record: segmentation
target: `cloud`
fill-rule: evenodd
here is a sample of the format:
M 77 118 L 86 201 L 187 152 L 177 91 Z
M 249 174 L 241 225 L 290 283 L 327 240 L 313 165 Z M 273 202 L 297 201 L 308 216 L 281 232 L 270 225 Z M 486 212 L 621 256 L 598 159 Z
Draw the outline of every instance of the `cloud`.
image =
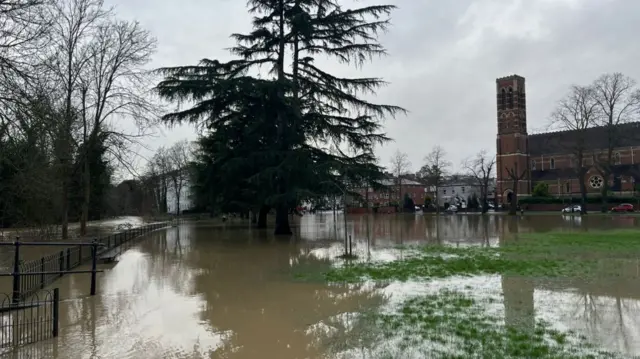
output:
M 378 149 L 377 153 L 383 164 L 387 164 L 396 148 L 407 153 L 416 171 L 433 145 L 442 145 L 455 165 L 484 148 L 495 152 L 496 134 L 495 78 L 517 73 L 527 79 L 528 127 L 530 131 L 544 127 L 556 103 L 572 84 L 588 84 L 602 73 L 620 71 L 640 81 L 640 69 L 636 64 L 640 51 L 635 39 L 640 30 L 640 0 L 474 0 L 439 1 L 429 0 L 398 0 L 387 2 L 400 6 L 392 15 L 393 27 L 380 38 L 389 51 L 389 56 L 379 59 L 359 70 L 328 63 L 332 70 L 355 76 L 380 76 L 392 83 L 377 94 L 376 101 L 400 105 L 411 111 L 408 115 L 385 121 L 387 132 L 396 141 Z M 126 17 L 137 19 L 159 39 L 159 50 L 153 62 L 154 67 L 194 63 L 203 57 L 216 58 L 229 58 L 225 48 L 232 46 L 229 33 L 247 31 L 251 17 L 245 12 L 244 1 L 230 0 L 168 1 L 118 0 L 118 12 Z M 155 146 L 165 141 L 169 144 L 186 137 L 196 138 L 192 129 L 181 128 L 167 132 L 163 138 L 150 140 Z M 344 5 L 375 3 L 369 1 L 344 1 Z

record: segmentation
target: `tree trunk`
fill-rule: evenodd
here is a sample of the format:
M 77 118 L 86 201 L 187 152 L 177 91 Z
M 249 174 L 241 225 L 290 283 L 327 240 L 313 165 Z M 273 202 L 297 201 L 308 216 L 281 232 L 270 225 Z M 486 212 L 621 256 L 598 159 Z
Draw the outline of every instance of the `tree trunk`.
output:
M 486 214 L 488 211 L 488 196 L 487 194 L 488 190 L 488 186 L 487 186 L 483 184 L 483 188 L 481 190 L 481 199 L 482 203 L 481 206 L 481 214 Z
M 258 212 L 258 223 L 257 228 L 267 228 L 267 214 L 269 214 L 270 207 L 268 206 L 262 205 L 264 206 L 260 207 L 260 212 Z
M 402 195 L 402 185 L 401 180 L 399 175 L 398 177 L 398 188 L 399 194 L 397 204 L 400 208 L 400 212 L 404 212 L 404 203 Z
M 65 137 L 63 153 L 60 160 L 61 167 L 61 235 L 63 240 L 68 239 L 68 226 L 69 220 L 68 216 L 69 206 L 69 162 L 68 158 L 69 158 L 68 142 Z
M 258 219 L 256 228 L 261 228 L 259 229 L 267 228 L 267 215 L 270 209 L 271 208 L 263 204 L 260 209 L 258 215 Z
M 288 213 L 288 207 L 285 205 L 279 205 L 276 209 L 276 224 L 274 234 L 277 235 L 291 235 L 293 234 L 290 227 Z
M 93 136 L 89 137 L 88 132 L 86 113 L 86 95 L 87 91 L 86 87 L 83 87 L 82 92 L 82 111 L 83 131 L 84 147 L 83 151 L 84 163 L 84 167 L 82 175 L 83 181 L 83 199 L 81 211 L 80 226 L 80 236 L 86 236 L 87 232 L 87 223 L 89 215 L 90 189 L 90 176 L 89 153 L 90 149 L 92 149 L 93 140 Z M 97 125 L 93 130 L 97 130 Z
M 161 213 L 166 214 L 168 211 L 167 197 L 168 189 L 166 185 L 164 185 L 162 189 L 161 206 L 162 204 Z
M 88 158 L 89 156 L 85 154 L 83 177 L 83 197 L 81 218 L 80 229 L 80 236 L 86 236 L 87 232 L 87 223 L 89 215 L 90 191 L 90 171 Z M 85 148 L 85 153 L 89 150 Z
M 64 175 L 65 177 L 62 182 L 62 195 L 61 193 L 62 200 L 61 215 L 62 213 L 61 223 L 62 221 L 61 227 L 61 231 L 62 239 L 64 240 L 68 239 L 68 216 L 69 204 L 68 200 L 69 186 L 67 178 L 66 179 L 67 171 L 63 170 Z M 65 164 L 66 167 L 66 161 Z
M 177 216 L 180 216 L 181 212 L 180 207 L 180 197 L 179 190 L 177 190 L 176 199 L 176 207 L 177 205 L 176 212 Z

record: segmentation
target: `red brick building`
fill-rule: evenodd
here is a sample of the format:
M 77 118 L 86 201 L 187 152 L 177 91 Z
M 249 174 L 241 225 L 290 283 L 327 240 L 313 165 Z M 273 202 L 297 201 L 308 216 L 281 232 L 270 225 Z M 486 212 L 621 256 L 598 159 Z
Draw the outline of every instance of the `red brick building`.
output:
M 364 207 L 364 203 L 368 201 L 368 208 L 392 206 L 396 203 L 402 205 L 402 199 L 406 193 L 418 206 L 424 204 L 425 192 L 426 186 L 418 182 L 407 179 L 402 179 L 402 184 L 401 188 L 402 194 L 400 194 L 397 179 L 384 179 L 381 182 L 385 189 L 376 191 L 371 187 L 358 189 L 357 192 L 362 196 L 362 200 L 358 203 L 353 203 L 354 206 Z
M 507 203 L 511 201 L 513 182 L 508 172 L 523 177 L 518 182 L 518 197 L 530 196 L 535 185 L 540 182 L 548 183 L 550 192 L 554 196 L 579 196 L 580 189 L 575 170 L 576 163 L 572 150 L 579 137 L 575 131 L 563 131 L 529 135 L 527 129 L 525 79 L 517 75 L 496 79 L 497 101 L 497 122 L 498 126 L 496 166 L 497 170 L 497 199 L 499 203 Z M 588 168 L 585 181 L 588 194 L 599 194 L 605 179 L 614 195 L 631 195 L 634 191 L 634 183 L 640 180 L 640 123 L 636 122 L 620 125 L 616 129 L 616 133 L 625 134 L 619 137 L 618 146 L 614 152 L 611 178 L 604 179 L 594 166 L 593 157 L 597 158 L 604 154 L 608 145 L 608 133 L 606 127 L 594 127 L 586 130 L 582 135 L 585 147 L 583 165 Z

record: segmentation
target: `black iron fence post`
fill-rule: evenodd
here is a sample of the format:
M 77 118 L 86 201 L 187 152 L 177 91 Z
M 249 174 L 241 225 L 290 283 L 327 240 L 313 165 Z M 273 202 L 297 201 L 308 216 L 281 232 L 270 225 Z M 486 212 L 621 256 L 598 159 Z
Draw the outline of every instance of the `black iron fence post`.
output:
M 40 288 L 43 289 L 45 285 L 45 259 L 43 256 L 40 261 L 40 270 L 42 273 L 41 272 L 40 284 Z
M 16 241 L 14 243 L 15 247 L 14 252 L 14 257 L 13 280 L 13 286 L 12 303 L 18 303 L 20 299 L 20 241 L 20 237 L 16 237 Z
M 92 259 L 91 280 L 91 287 L 90 292 L 91 290 L 91 296 L 94 296 L 96 293 L 96 280 L 97 258 L 97 247 L 98 243 L 94 239 L 94 242 L 92 246 L 91 245 L 92 251 Z
M 59 303 L 60 301 L 59 288 L 54 288 L 53 291 L 53 322 L 52 335 L 53 337 L 57 337 L 59 333 Z
M 64 268 L 64 250 L 61 250 L 59 253 L 59 259 L 58 257 L 59 265 L 60 277 L 62 277 L 64 273 L 63 274 Z
M 71 248 L 67 248 L 66 255 L 66 269 L 68 272 L 71 268 Z

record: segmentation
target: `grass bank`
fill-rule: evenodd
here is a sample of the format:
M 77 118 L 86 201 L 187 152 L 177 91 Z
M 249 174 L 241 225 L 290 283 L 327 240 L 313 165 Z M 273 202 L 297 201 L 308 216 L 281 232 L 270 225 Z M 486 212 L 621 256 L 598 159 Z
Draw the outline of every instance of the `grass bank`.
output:
M 538 277 L 587 277 L 593 275 L 605 275 L 616 272 L 621 262 L 631 258 L 637 258 L 640 253 L 640 230 L 620 230 L 597 232 L 567 232 L 539 234 L 521 234 L 517 241 L 502 243 L 500 247 L 485 248 L 475 247 L 457 248 L 435 245 L 419 247 L 407 247 L 408 255 L 405 260 L 381 263 L 350 263 L 325 273 L 325 279 L 331 282 L 356 282 L 366 280 L 392 280 L 423 279 L 490 274 L 505 274 Z
M 640 257 L 640 230 L 618 230 L 617 231 L 541 233 L 522 234 L 516 239 L 492 248 L 469 247 L 461 248 L 434 245 L 421 247 L 406 248 L 404 260 L 380 263 L 352 262 L 323 274 L 328 282 L 388 281 L 425 280 L 459 276 L 502 274 L 531 277 L 574 277 L 619 276 L 621 263 Z M 615 358 L 620 356 L 599 350 L 584 337 L 570 331 L 562 332 L 553 328 L 550 324 L 532 319 L 530 327 L 513 327 L 505 325 L 504 315 L 489 314 L 487 307 L 493 303 L 504 309 L 503 297 L 491 298 L 489 294 L 471 292 L 466 294 L 444 290 L 436 294 L 417 296 L 406 301 L 390 314 L 377 313 L 369 314 L 381 336 L 394 345 L 389 346 L 405 353 L 394 353 L 392 357 L 487 358 Z

